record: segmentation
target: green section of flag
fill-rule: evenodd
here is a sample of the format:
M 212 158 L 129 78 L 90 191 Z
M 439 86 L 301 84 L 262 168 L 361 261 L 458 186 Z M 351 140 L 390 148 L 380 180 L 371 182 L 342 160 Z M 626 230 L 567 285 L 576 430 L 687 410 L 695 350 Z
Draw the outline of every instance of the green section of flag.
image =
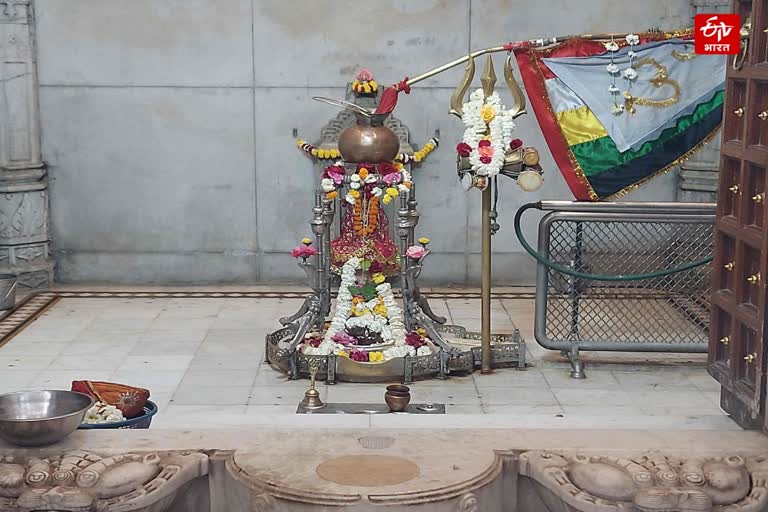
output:
M 636 150 L 629 150 L 623 153 L 619 151 L 612 139 L 607 136 L 571 146 L 572 151 L 586 176 L 595 176 L 605 171 L 628 163 L 653 151 L 666 142 L 689 129 L 714 110 L 722 106 L 724 99 L 724 91 L 719 91 L 708 101 L 698 105 L 692 113 L 678 119 L 675 126 L 670 127 L 663 131 L 657 139 L 645 143 Z

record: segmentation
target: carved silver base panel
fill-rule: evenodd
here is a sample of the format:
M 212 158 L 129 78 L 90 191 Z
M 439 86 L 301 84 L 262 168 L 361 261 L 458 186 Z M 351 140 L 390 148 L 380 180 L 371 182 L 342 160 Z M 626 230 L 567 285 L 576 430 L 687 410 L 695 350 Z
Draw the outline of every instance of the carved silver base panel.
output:
M 465 374 L 480 368 L 480 345 L 450 345 L 451 351 L 441 349 L 429 356 L 396 358 L 380 363 L 359 363 L 345 357 L 306 355 L 290 348 L 299 328 L 296 323 L 266 335 L 266 349 L 267 361 L 279 370 L 289 374 L 293 378 L 310 378 L 310 363 L 319 365 L 318 378 L 323 379 L 329 384 L 340 382 L 390 382 L 398 379 L 407 384 L 417 380 L 448 377 L 453 373 Z M 518 332 L 511 335 L 492 335 L 492 364 L 494 368 L 508 367 L 525 368 L 525 344 Z M 470 332 L 459 326 L 443 325 L 436 327 L 437 332 L 453 335 L 457 341 L 473 342 L 480 339 L 480 333 Z
M 446 408 L 445 404 L 426 403 L 424 404 L 409 404 L 404 412 L 391 412 L 386 404 L 382 403 L 367 404 L 361 403 L 326 403 L 325 406 L 319 409 L 308 409 L 299 404 L 296 414 L 446 414 Z M 382 391 L 382 400 L 385 393 Z

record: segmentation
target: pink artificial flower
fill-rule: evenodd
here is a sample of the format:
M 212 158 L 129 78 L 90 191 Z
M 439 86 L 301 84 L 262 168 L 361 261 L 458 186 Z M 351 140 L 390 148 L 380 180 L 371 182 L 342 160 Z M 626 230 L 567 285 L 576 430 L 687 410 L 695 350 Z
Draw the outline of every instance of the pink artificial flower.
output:
M 428 251 L 424 247 L 420 246 L 410 246 L 406 251 L 406 256 L 415 259 L 419 259 L 425 256 Z
M 368 81 L 372 80 L 373 76 L 371 72 L 367 69 L 365 68 L 361 68 L 357 75 L 357 80 L 362 81 Z
M 399 174 L 398 170 L 392 163 L 386 162 L 382 162 L 377 165 L 377 170 L 382 176 L 386 176 L 390 174 L 397 173 Z
M 318 335 L 308 335 L 305 341 L 307 343 L 312 347 L 316 348 L 322 343 L 323 339 L 322 335 L 316 334 Z
M 352 360 L 359 362 L 368 362 L 369 358 L 367 352 L 352 349 L 349 356 Z
M 482 139 L 484 140 L 480 140 L 478 144 L 478 147 L 489 147 L 491 143 L 490 144 L 490 140 L 486 139 Z
M 391 186 L 397 184 L 401 181 L 401 175 L 398 171 L 394 173 L 390 173 L 383 176 L 383 180 L 387 185 Z
M 481 156 L 480 159 L 481 163 L 486 164 L 490 164 L 492 160 L 493 159 L 489 156 Z
M 356 345 L 358 340 L 354 337 L 344 332 L 338 332 L 332 336 L 332 340 L 342 345 Z
M 333 165 L 325 168 L 322 175 L 323 178 L 328 178 L 334 181 L 334 183 L 338 185 L 342 183 L 344 179 L 345 173 L 345 169 L 341 166 L 337 165 Z
M 492 157 L 494 153 L 493 147 L 489 146 L 491 145 L 488 145 L 484 146 L 479 146 L 478 149 L 478 154 L 482 157 Z
M 305 259 L 309 257 L 313 256 L 317 254 L 317 250 L 311 246 L 304 245 L 293 248 L 291 252 L 291 256 L 295 258 L 300 258 L 300 257 Z
M 518 138 L 514 139 L 510 142 L 510 149 L 513 150 L 517 149 L 523 145 L 523 141 L 521 139 Z
M 416 349 L 426 345 L 422 338 L 418 333 L 412 331 L 406 334 L 405 341 L 406 345 L 414 347 Z

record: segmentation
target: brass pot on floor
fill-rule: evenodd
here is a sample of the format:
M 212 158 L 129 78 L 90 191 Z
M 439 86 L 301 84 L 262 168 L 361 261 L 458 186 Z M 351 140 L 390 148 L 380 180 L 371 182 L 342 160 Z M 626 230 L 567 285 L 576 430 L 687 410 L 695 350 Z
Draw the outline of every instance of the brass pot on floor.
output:
M 411 399 L 410 388 L 404 385 L 389 385 L 385 394 L 385 401 L 391 412 L 401 412 L 405 411 Z

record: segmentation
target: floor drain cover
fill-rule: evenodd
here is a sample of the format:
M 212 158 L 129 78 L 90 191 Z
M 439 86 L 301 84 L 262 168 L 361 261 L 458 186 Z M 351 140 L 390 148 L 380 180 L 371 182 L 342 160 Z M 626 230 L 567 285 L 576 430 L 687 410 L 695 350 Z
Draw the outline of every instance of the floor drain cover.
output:
M 368 436 L 366 437 L 362 437 L 358 439 L 361 446 L 367 449 L 385 449 L 390 447 L 395 443 L 395 439 L 391 437 L 381 436 Z

